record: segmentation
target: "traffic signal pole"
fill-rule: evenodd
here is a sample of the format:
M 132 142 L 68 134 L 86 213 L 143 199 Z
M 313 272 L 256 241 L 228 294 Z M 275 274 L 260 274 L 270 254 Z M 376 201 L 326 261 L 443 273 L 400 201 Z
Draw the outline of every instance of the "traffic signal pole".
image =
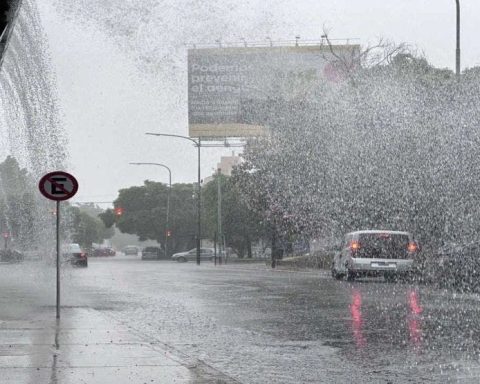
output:
M 225 257 L 225 249 L 223 253 L 222 251 L 222 247 L 223 243 L 222 241 L 223 237 L 222 226 L 222 202 L 221 179 L 221 169 L 219 168 L 217 172 L 217 230 L 219 238 L 219 252 L 220 260 L 222 260 L 222 257 Z
M 201 171 L 200 167 L 201 161 L 201 139 L 199 138 L 197 143 L 198 151 L 198 185 L 197 208 L 197 250 L 196 259 L 197 265 L 200 265 L 200 258 L 201 236 Z
M 460 5 L 459 0 L 456 0 L 456 72 L 457 78 L 459 78 L 461 69 L 460 68 Z

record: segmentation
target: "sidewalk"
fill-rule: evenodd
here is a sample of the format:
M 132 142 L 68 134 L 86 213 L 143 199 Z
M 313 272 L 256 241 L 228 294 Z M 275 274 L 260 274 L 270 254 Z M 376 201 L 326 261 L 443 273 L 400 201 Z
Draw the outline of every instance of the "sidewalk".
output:
M 152 343 L 96 310 L 78 307 L 62 308 L 61 319 L 57 324 L 55 317 L 55 307 L 43 307 L 40 311 L 36 311 L 32 318 L 0 320 L 0 383 L 5 384 L 71 384 L 84 383 L 93 384 L 194 383 L 228 383 L 233 382 L 207 366 L 172 355 L 163 345 Z

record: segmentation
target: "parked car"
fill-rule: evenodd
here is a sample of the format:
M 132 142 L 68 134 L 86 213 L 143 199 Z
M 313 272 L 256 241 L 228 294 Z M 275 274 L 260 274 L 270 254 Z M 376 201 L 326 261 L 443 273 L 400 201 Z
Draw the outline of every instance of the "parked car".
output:
M 161 259 L 164 255 L 164 251 L 161 247 L 155 246 L 150 246 L 143 249 L 141 259 L 144 260 L 156 260 Z
M 184 252 L 177 253 L 172 255 L 171 259 L 178 262 L 196 261 L 197 253 L 197 249 L 195 248 L 188 251 Z M 205 260 L 213 261 L 214 257 L 214 249 L 212 248 L 201 248 L 200 251 L 200 260 L 206 261 Z
M 87 267 L 88 265 L 88 256 L 86 252 L 82 250 L 79 244 L 74 243 L 70 243 L 65 245 L 62 249 L 62 253 L 63 261 L 72 265 L 76 266 Z
M 369 276 L 384 276 L 385 279 L 392 280 L 399 276 L 406 276 L 412 274 L 414 270 L 414 261 L 417 255 L 419 248 L 417 243 L 409 232 L 378 230 L 363 230 L 346 234 L 343 246 L 340 252 L 337 253 L 334 258 L 331 271 L 334 278 L 339 279 L 345 277 L 352 282 L 356 277 Z
M 125 255 L 138 255 L 139 251 L 139 248 L 136 246 L 127 246 L 123 248 L 122 251 Z
M 93 256 L 101 256 L 99 257 L 108 256 L 115 256 L 116 254 L 116 253 L 112 248 L 108 247 L 104 247 L 100 248 L 95 248 L 93 251 Z

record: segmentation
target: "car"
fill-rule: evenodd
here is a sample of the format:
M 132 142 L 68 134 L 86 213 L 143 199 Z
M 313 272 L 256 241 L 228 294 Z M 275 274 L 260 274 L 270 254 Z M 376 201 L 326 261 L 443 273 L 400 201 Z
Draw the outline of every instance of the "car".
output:
M 164 251 L 161 247 L 157 246 L 150 246 L 143 249 L 141 259 L 144 260 L 157 260 L 163 257 L 164 255 Z
M 122 251 L 125 255 L 138 255 L 139 249 L 137 246 L 127 246 L 123 248 Z
M 95 256 L 115 256 L 116 253 L 112 248 L 106 247 L 102 248 L 95 248 L 92 255 Z
M 197 255 L 197 249 L 195 248 L 185 252 L 176 253 L 172 255 L 171 259 L 178 262 L 196 261 Z M 200 251 L 200 259 L 204 261 L 206 260 L 213 261 L 214 259 L 215 253 L 213 248 L 201 248 Z
M 364 230 L 353 232 L 346 234 L 341 251 L 336 254 L 333 261 L 331 270 L 333 278 L 340 279 L 346 277 L 348 281 L 353 281 L 356 277 L 371 276 L 382 276 L 387 280 L 391 281 L 400 276 L 405 277 L 414 273 L 414 262 L 420 248 L 410 232 L 382 230 Z
M 86 252 L 82 250 L 79 244 L 74 243 L 70 243 L 63 246 L 61 251 L 63 260 L 65 263 L 69 263 L 74 266 L 87 267 L 88 265 L 88 256 Z

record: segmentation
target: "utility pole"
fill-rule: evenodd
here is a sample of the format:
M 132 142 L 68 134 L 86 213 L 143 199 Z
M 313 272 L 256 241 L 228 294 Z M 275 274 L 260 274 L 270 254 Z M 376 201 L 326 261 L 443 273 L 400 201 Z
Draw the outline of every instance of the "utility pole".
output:
M 225 256 L 225 252 L 222 253 L 222 241 L 223 237 L 222 228 L 222 204 L 221 183 L 221 170 L 222 169 L 218 168 L 217 175 L 217 232 L 220 240 L 219 243 L 219 249 L 220 261 L 222 258 L 222 256 Z
M 197 142 L 198 152 L 198 165 L 197 169 L 198 173 L 197 178 L 198 183 L 197 204 L 197 248 L 196 261 L 197 265 L 200 265 L 201 240 L 201 170 L 200 166 L 201 162 L 201 140 L 202 139 L 198 138 L 198 144 Z
M 456 0 L 456 75 L 458 79 L 460 76 L 460 69 L 461 71 L 460 64 L 460 5 L 459 0 Z

